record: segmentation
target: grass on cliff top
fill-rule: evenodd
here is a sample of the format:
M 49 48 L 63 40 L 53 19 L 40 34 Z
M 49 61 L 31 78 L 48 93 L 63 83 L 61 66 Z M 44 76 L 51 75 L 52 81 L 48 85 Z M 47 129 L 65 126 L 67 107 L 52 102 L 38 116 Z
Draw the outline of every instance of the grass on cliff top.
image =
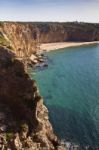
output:
M 0 35 L 0 45 L 5 46 L 9 44 L 6 40 L 2 34 L 1 32 Z
M 2 24 L 4 23 L 0 21 L 0 26 L 4 25 Z
M 6 40 L 2 34 L 1 32 L 0 35 L 0 46 L 4 46 L 12 50 L 14 49 L 10 46 L 10 43 Z

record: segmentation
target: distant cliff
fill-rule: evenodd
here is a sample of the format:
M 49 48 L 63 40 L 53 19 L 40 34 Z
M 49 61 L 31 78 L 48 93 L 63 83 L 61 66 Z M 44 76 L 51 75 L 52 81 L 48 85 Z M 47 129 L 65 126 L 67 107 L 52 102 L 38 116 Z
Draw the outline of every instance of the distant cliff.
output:
M 58 42 L 75 41 L 95 41 L 99 40 L 99 26 L 94 24 L 80 23 L 74 22 L 76 23 L 47 23 L 39 24 L 37 25 L 40 31 L 40 41 L 41 43 Z
M 83 23 L 74 22 L 68 23 L 50 23 L 52 22 L 46 23 L 22 23 L 6 22 L 2 22 L 1 27 L 1 32 L 9 43 L 10 43 L 10 46 L 16 51 L 17 55 L 25 56 L 24 55 L 30 55 L 31 53 L 37 51 L 39 48 L 39 44 L 42 43 L 60 42 L 73 41 L 98 41 L 99 39 L 99 24 Z

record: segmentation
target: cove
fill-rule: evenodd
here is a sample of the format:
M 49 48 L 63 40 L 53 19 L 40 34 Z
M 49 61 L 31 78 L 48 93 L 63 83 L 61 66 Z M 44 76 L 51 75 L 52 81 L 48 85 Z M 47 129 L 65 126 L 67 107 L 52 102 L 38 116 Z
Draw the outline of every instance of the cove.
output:
M 44 99 L 44 102 L 47 107 L 49 111 L 49 115 L 50 121 L 52 124 L 55 132 L 60 138 L 61 139 L 66 139 L 66 140 L 74 142 L 84 146 L 85 145 L 90 145 L 95 147 L 95 150 L 99 148 L 99 45 L 93 45 L 89 46 L 84 46 L 72 48 L 68 48 L 52 51 L 47 53 L 47 55 L 49 59 L 49 63 L 48 68 L 47 68 L 43 70 L 38 70 L 36 71 L 36 75 L 32 75 L 32 72 L 30 73 L 31 77 L 35 78 L 37 82 L 40 92 Z

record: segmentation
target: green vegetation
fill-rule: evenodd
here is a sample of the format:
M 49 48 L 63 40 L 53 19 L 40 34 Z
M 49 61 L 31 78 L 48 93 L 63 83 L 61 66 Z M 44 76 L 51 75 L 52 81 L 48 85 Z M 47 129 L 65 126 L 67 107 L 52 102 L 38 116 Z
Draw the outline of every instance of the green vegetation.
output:
M 4 46 L 9 49 L 13 50 L 15 49 L 11 46 L 10 45 L 10 44 L 5 38 L 2 33 L 1 31 L 0 33 L 0 46 Z
M 3 46 L 9 47 L 9 43 L 4 37 L 2 33 L 0 31 L 0 45 Z
M 37 25 L 38 27 L 51 26 L 49 25 L 56 26 L 54 25 L 58 26 L 56 25 L 62 25 L 67 28 L 67 27 L 71 28 L 69 27 L 76 28 L 81 28 L 85 27 L 87 29 L 91 29 L 89 28 L 93 29 L 91 28 L 98 29 L 99 29 L 99 24 L 97 23 L 90 23 L 80 22 L 74 21 L 76 22 L 27 22 L 33 25 Z
M 14 51 L 15 50 L 12 46 L 8 45 L 7 48 Z
M 28 125 L 25 123 L 23 123 L 19 126 L 21 126 L 21 131 L 25 131 L 24 132 L 28 131 Z
M 3 24 L 3 22 L 0 22 L 0 26 L 4 25 Z
M 95 29 L 99 29 L 99 24 L 97 23 L 91 23 L 81 22 L 75 21 L 73 22 L 17 22 L 20 24 L 29 24 L 34 26 L 34 25 L 38 27 L 47 27 L 52 25 L 53 26 L 61 25 L 67 28 L 67 27 L 80 28 L 86 27 L 87 29 L 94 28 Z
M 7 132 L 6 135 L 6 140 L 8 141 L 12 139 L 14 135 L 14 133 L 12 132 Z

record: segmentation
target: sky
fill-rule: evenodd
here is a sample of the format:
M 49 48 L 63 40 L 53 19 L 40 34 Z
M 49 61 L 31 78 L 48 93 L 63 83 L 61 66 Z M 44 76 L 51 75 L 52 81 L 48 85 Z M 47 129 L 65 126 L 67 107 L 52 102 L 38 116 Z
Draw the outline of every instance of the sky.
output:
M 63 22 L 72 21 L 91 22 L 99 23 L 99 0 L 0 0 L 0 20 L 3 21 L 56 21 Z

